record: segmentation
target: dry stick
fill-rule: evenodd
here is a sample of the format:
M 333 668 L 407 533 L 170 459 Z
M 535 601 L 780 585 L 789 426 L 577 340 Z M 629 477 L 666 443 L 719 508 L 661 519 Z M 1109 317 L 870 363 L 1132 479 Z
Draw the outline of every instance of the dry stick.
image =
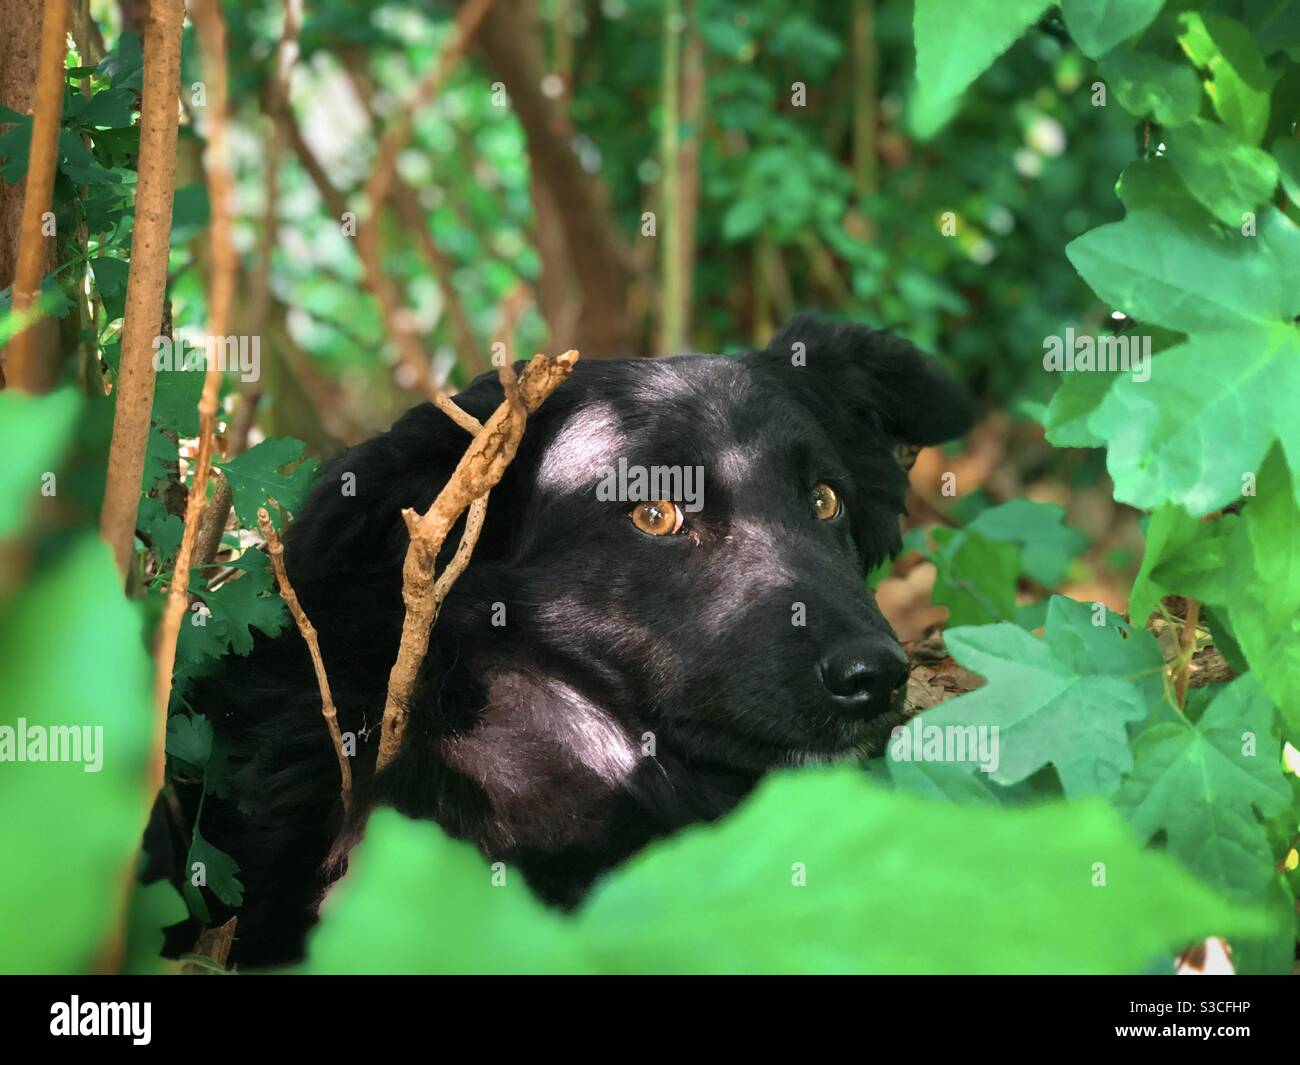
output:
M 283 561 L 283 546 L 265 508 L 258 508 L 258 524 L 267 545 L 273 569 L 277 579 L 281 596 L 287 605 L 310 652 L 322 700 L 322 713 L 326 721 L 339 763 L 341 775 L 341 794 L 344 811 L 349 809 L 352 784 L 350 764 L 345 752 L 336 709 L 331 693 L 316 631 L 306 615 L 290 582 Z
M 1186 598 L 1185 620 L 1179 630 L 1179 654 L 1177 667 L 1173 679 L 1174 693 L 1179 709 L 1185 707 L 1187 690 L 1189 686 L 1191 665 L 1196 650 L 1197 630 L 1200 618 L 1200 602 L 1191 598 Z
M 470 444 L 446 485 L 423 516 L 408 508 L 402 512 L 411 537 L 403 566 L 403 598 L 406 609 L 397 658 L 389 677 L 376 770 L 382 770 L 399 752 L 408 718 L 408 707 L 440 607 L 456 578 L 464 571 L 481 527 L 488 491 L 498 483 L 516 452 L 527 418 L 566 379 L 579 355 L 572 350 L 554 359 L 535 355 L 516 384 L 509 365 L 500 368 L 506 398 Z M 468 507 L 470 511 L 458 550 L 440 579 L 434 580 L 436 560 L 448 534 Z
M 153 342 L 160 326 L 166 284 L 176 152 L 181 30 L 184 19 L 183 0 L 155 0 L 149 6 L 143 43 L 144 69 L 135 215 L 114 418 L 100 528 L 114 555 L 117 568 L 125 582 L 133 553 L 133 541 L 155 381 L 152 364 Z
M 37 82 L 35 95 L 29 168 L 27 174 L 16 269 L 12 290 L 12 310 L 15 316 L 26 316 L 38 299 L 43 265 L 47 258 L 46 238 L 42 231 L 44 215 L 50 211 L 57 158 L 57 150 L 64 82 L 64 63 L 69 7 L 67 0 L 45 0 Z M 9 384 L 29 392 L 43 391 L 48 382 L 36 348 L 39 332 L 28 322 L 27 327 L 12 338 L 8 346 Z
M 227 329 L 239 261 L 232 237 L 233 179 L 228 158 L 227 135 L 228 111 L 225 26 L 216 0 L 194 0 L 193 13 L 203 59 L 208 95 L 205 167 L 211 208 L 209 229 L 212 261 L 208 299 L 208 363 L 198 408 L 200 421 L 199 443 L 194 476 L 187 502 L 184 532 L 175 565 L 156 646 L 155 707 L 158 723 L 154 749 L 153 780 L 157 789 L 162 788 L 166 722 L 179 627 L 188 607 L 188 591 L 191 561 L 200 530 L 214 445 L 217 407 L 221 378 L 218 346 Z
M 397 158 L 409 140 L 415 112 L 430 102 L 455 70 L 483 19 L 491 8 L 494 0 L 469 0 L 458 11 L 452 37 L 442 49 L 432 69 L 420 83 L 410 99 L 385 131 L 380 144 L 375 166 L 364 190 L 368 206 L 367 221 L 357 230 L 357 245 L 368 287 L 380 303 L 387 330 L 396 345 L 400 359 L 435 406 L 469 433 L 476 434 L 482 427 L 477 420 L 453 402 L 447 394 L 433 383 L 431 363 L 410 323 L 410 314 L 402 307 L 396 286 L 382 270 L 378 231 L 383 205 L 395 183 Z

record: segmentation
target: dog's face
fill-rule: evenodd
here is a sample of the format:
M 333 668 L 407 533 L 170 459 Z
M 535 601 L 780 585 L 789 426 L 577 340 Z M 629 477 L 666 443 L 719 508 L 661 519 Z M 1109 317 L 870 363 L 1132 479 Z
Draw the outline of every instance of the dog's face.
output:
M 522 656 L 611 715 L 640 743 L 644 734 L 692 762 L 756 770 L 793 761 L 830 758 L 878 746 L 896 723 L 907 660 L 865 582 L 869 570 L 897 550 L 906 477 L 895 456 L 896 445 L 932 443 L 965 430 L 970 414 L 962 394 L 904 342 L 857 327 L 832 327 L 799 318 L 763 352 L 744 356 L 580 363 L 571 379 L 530 421 L 524 447 L 488 507 L 496 532 L 455 614 L 465 622 L 465 603 L 499 594 L 504 624 L 494 632 L 503 656 Z

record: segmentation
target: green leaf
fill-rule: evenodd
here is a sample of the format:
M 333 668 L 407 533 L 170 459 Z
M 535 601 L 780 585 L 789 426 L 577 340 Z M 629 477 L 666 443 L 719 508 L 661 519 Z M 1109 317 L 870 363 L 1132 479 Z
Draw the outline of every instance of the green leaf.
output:
M 113 88 L 143 90 L 143 58 L 140 39 L 134 32 L 124 31 L 119 38 L 116 47 L 104 57 L 95 68 L 97 74 L 110 79 Z
M 215 590 L 197 591 L 213 615 L 206 625 L 238 655 L 247 655 L 253 648 L 252 628 L 256 628 L 271 637 L 282 631 L 286 619 L 284 603 L 274 590 L 275 580 L 266 555 L 254 550 L 247 550 L 235 564 L 243 571 L 242 576 L 228 580 Z
M 303 442 L 290 438 L 269 438 L 233 459 L 219 465 L 231 487 L 236 512 L 241 523 L 247 528 L 256 528 L 258 507 L 267 506 L 267 499 L 272 497 L 283 507 L 292 512 L 298 508 L 311 485 L 319 466 L 315 459 L 299 462 L 304 446 Z M 281 473 L 285 467 L 298 463 L 290 473 Z M 275 519 L 274 508 L 269 508 Z
M 1123 41 L 1141 32 L 1153 21 L 1163 5 L 1164 0 L 1061 0 L 1062 13 L 1071 37 L 1085 54 L 1094 58 L 1102 56 Z
M 179 759 L 197 771 L 203 771 L 211 758 L 213 746 L 213 727 L 204 715 L 179 713 L 171 716 L 167 722 L 166 739 L 166 753 L 169 759 Z
M 535 902 L 512 867 L 489 868 L 471 845 L 451 840 L 434 824 L 409 821 L 392 810 L 377 810 L 350 861 L 350 875 L 332 893 L 308 945 L 307 972 L 576 972 L 645 973 L 1036 972 L 1138 972 L 1161 955 L 1210 934 L 1257 936 L 1272 930 L 1267 916 L 1219 900 L 1168 857 L 1140 849 L 1121 820 L 1104 802 L 1054 803 L 1011 811 L 935 802 L 880 788 L 850 767 L 777 773 L 734 813 L 716 824 L 695 827 L 653 846 L 607 877 L 576 917 L 563 917 Z
M 1215 227 L 1215 220 L 1205 207 L 1190 195 L 1188 188 L 1167 155 L 1132 161 L 1123 171 L 1116 186 L 1116 190 L 1128 213 L 1134 213 L 1149 209 L 1171 214 L 1195 228 Z
M 914 29 L 917 56 L 916 73 L 918 89 L 915 105 L 917 130 L 923 137 L 932 134 L 952 115 L 957 97 L 1034 23 L 1050 4 L 1050 0 L 972 0 L 956 5 L 943 0 L 915 0 Z
M 129 272 L 129 262 L 120 259 L 106 256 L 98 256 L 90 259 L 89 264 L 94 275 L 95 284 L 110 322 L 124 316 L 126 291 Z
M 1150 322 L 1178 332 L 1217 331 L 1253 324 L 1291 323 L 1300 309 L 1300 290 L 1290 280 L 1300 268 L 1300 230 L 1280 213 L 1266 206 L 1259 214 L 1258 236 L 1248 237 L 1236 230 L 1218 234 L 1155 210 L 1132 211 L 1122 221 L 1095 228 L 1068 244 L 1065 252 L 1077 271 L 1103 301 L 1142 322 Z
M 182 884 L 182 892 L 192 914 L 205 924 L 211 923 L 211 915 L 200 889 L 206 887 L 222 902 L 229 906 L 239 906 L 243 900 L 243 886 L 237 877 L 239 867 L 232 857 L 206 840 L 196 824 L 186 862 L 185 878 Z M 196 879 L 203 882 L 196 885 Z
M 1210 74 L 1204 86 L 1220 118 L 1251 145 L 1259 144 L 1268 126 L 1269 96 L 1273 81 L 1256 41 L 1242 24 L 1220 15 L 1187 10 L 1179 15 L 1179 43 L 1192 61 Z
M 1300 203 L 1300 141 L 1287 138 L 1278 138 L 1273 145 L 1273 154 L 1277 163 L 1284 190 L 1291 201 Z
M 78 124 L 85 127 L 129 127 L 133 120 L 134 92 L 122 86 L 98 92 L 92 96 L 80 110 L 76 117 Z
M 1162 660 L 1154 638 L 1101 607 L 1054 596 L 1050 601 L 1043 640 L 1012 624 L 946 630 L 945 641 L 950 653 L 961 664 L 987 678 L 989 684 L 925 712 L 925 724 L 998 728 L 1000 764 L 989 776 L 999 784 L 1015 784 L 1047 765 L 1054 765 L 1067 797 L 1113 793 L 1132 764 L 1126 723 L 1143 719 L 1162 696 Z
M 1280 767 L 1281 743 L 1272 733 L 1273 708 L 1250 674 L 1217 689 L 1199 722 L 1159 723 L 1147 729 L 1134 743 L 1134 769 L 1115 799 L 1115 805 L 1144 842 L 1163 832 L 1168 851 L 1218 892 L 1260 902 L 1272 879 L 1274 860 L 1261 819 L 1283 811 L 1291 798 Z
M 1292 731 L 1300 735 L 1300 510 L 1293 484 L 1299 464 L 1293 459 L 1291 474 L 1279 450 L 1274 447 L 1265 460 L 1257 476 L 1257 493 L 1243 508 L 1232 551 L 1246 577 L 1229 583 L 1230 595 L 1226 604 L 1230 625 L 1261 687 L 1278 706 Z
M 1070 561 L 1087 547 L 1088 541 L 1084 535 L 1064 524 L 1065 512 L 1060 505 L 1014 500 L 982 512 L 967 528 L 993 541 L 1014 543 L 1022 546 L 1022 571 L 1038 583 L 1051 587 L 1064 579 Z
M 1106 438 L 1096 435 L 1088 426 L 1088 420 L 1104 398 L 1118 375 L 1118 371 L 1096 371 L 1088 373 L 1070 373 L 1060 375 L 1060 382 L 1049 404 L 1044 424 L 1047 438 L 1055 447 L 1101 447 L 1106 445 Z
M 1139 50 L 1119 49 L 1103 57 L 1099 64 L 1103 78 L 1120 105 L 1131 114 L 1152 119 L 1164 127 L 1179 126 L 1193 119 L 1200 109 L 1201 87 L 1195 72 L 1187 67 Z
M 1199 516 L 1224 506 L 1241 496 L 1244 475 L 1255 472 L 1273 440 L 1281 436 L 1289 454 L 1300 457 L 1300 424 L 1291 413 L 1292 398 L 1300 394 L 1300 338 L 1293 327 L 1280 326 L 1201 335 L 1153 360 L 1151 380 L 1144 383 L 1121 377 L 1090 420 L 1090 428 L 1110 442 L 1106 463 L 1115 483 L 1115 498 L 1140 507 L 1154 507 L 1169 500 Z
M 1145 549 L 1141 566 L 1129 597 L 1129 615 L 1135 624 L 1142 625 L 1156 608 L 1160 599 L 1169 595 L 1187 595 L 1204 603 L 1219 604 L 1226 602 L 1234 575 L 1232 547 L 1238 518 L 1228 513 L 1215 521 L 1199 521 L 1175 503 L 1156 508 L 1147 524 Z
M 940 803 L 878 788 L 849 767 L 775 775 L 731 817 L 654 845 L 603 881 L 578 917 L 578 932 L 601 971 L 673 973 L 856 972 L 891 973 L 1130 972 L 1223 921 L 1231 910 L 1164 856 L 1142 851 L 1105 802 L 1049 803 L 1026 811 Z M 801 870 L 807 878 L 804 887 L 793 882 Z
M 350 855 L 348 878 L 329 896 L 320 926 L 309 936 L 305 971 L 316 973 L 571 973 L 589 970 L 568 920 L 536 901 L 517 869 L 503 867 L 504 882 L 494 887 L 492 870 L 472 845 L 450 839 L 435 823 L 410 821 L 391 809 L 380 809 L 370 817 L 362 844 Z
M 97 535 L 85 534 L 71 545 L 54 569 L 34 581 L 0 620 L 0 725 L 8 732 L 25 720 L 27 730 L 85 726 L 93 744 L 81 750 L 82 761 L 5 761 L 0 764 L 0 806 L 9 813 L 0 820 L 0 912 L 22 918 L 0 921 L 0 970 L 19 973 L 76 972 L 90 968 L 114 922 L 121 881 L 138 846 L 150 799 L 144 787 L 152 737 L 152 671 L 137 606 L 125 599 L 111 553 Z
M 975 532 L 938 527 L 931 532 L 938 549 L 931 557 L 936 567 L 936 580 L 931 600 L 936 604 L 946 606 L 949 611 L 948 625 L 985 624 L 1014 618 L 1016 581 L 1020 568 L 1020 553 L 1013 544 L 995 542 Z
M 0 465 L 0 538 L 11 537 L 20 532 L 35 500 L 47 498 L 43 492 L 45 475 L 54 474 L 71 440 L 82 405 L 81 398 L 70 386 L 44 396 L 33 396 L 11 388 L 0 392 L 0 453 L 5 456 Z M 57 493 L 57 476 L 53 486 Z
M 181 518 L 168 512 L 160 500 L 150 497 L 141 497 L 137 519 L 136 528 L 145 534 L 154 548 L 160 565 L 165 564 L 173 558 L 180 545 L 184 531 L 184 524 Z
M 1170 161 L 1192 195 L 1222 222 L 1231 226 L 1240 226 L 1246 221 L 1243 215 L 1254 210 L 1272 194 L 1278 179 L 1278 167 L 1272 156 L 1260 149 L 1244 143 L 1231 131 L 1213 123 L 1197 120 L 1182 128 L 1166 133 Z

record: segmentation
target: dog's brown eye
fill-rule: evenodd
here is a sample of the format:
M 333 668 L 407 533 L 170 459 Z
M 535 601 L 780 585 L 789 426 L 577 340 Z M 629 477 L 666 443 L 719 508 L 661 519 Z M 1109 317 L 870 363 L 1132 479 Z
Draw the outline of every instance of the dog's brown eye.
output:
M 681 529 L 684 519 L 681 509 L 673 502 L 666 500 L 659 500 L 638 503 L 630 513 L 631 520 L 637 528 L 648 535 L 661 536 L 674 534 Z
M 834 518 L 840 513 L 841 503 L 837 494 L 830 486 L 823 483 L 819 483 L 813 488 L 811 496 L 815 513 L 819 520 L 828 521 Z

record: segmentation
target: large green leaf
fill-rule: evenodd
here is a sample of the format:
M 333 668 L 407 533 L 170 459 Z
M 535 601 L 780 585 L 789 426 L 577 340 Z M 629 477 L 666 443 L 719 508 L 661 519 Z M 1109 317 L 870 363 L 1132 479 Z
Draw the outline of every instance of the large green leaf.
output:
M 1179 505 L 1169 504 L 1158 508 L 1152 513 L 1146 529 L 1146 543 L 1141 566 L 1130 594 L 1129 615 L 1135 624 L 1142 625 L 1155 609 L 1160 599 L 1169 595 L 1187 595 L 1205 603 L 1221 604 L 1227 601 L 1236 570 L 1230 564 L 1233 558 L 1232 550 L 1238 518 L 1230 513 L 1214 521 L 1202 521 L 1192 517 Z
M 1065 510 L 1058 505 L 1022 500 L 1013 500 L 982 512 L 967 528 L 991 540 L 1018 544 L 1022 548 L 1021 565 L 1025 574 L 1041 584 L 1051 588 L 1064 578 L 1069 564 L 1088 544 L 1084 535 L 1064 524 Z
M 1020 552 L 1014 543 L 994 541 L 974 531 L 936 527 L 931 534 L 938 548 L 930 557 L 936 567 L 936 578 L 932 598 L 934 603 L 949 608 L 948 625 L 988 624 L 1014 618 L 1016 611 L 1015 593 L 1017 576 L 1020 570 Z
M 1285 809 L 1291 797 L 1280 767 L 1280 740 L 1272 733 L 1274 708 L 1249 674 L 1219 688 L 1198 722 L 1160 723 L 1146 730 L 1134 744 L 1134 769 L 1115 799 L 1115 805 L 1144 841 L 1163 832 L 1168 850 L 1207 883 L 1223 893 L 1239 893 L 1243 898 L 1259 902 L 1272 881 L 1274 861 L 1260 816 L 1269 817 Z
M 917 129 L 923 136 L 935 132 L 952 113 L 955 102 L 962 92 L 1033 24 L 1049 5 L 1051 0 L 969 0 L 955 5 L 947 0 L 915 0 L 914 29 L 917 58 L 916 74 L 918 87 L 914 105 Z
M 380 810 L 369 819 L 364 840 L 350 858 L 347 879 L 324 901 L 321 924 L 309 939 L 306 971 L 321 973 L 568 973 L 589 969 L 568 921 L 533 898 L 517 868 L 496 875 L 471 845 L 450 839 L 433 823 L 411 821 L 390 810 Z
M 880 788 L 854 768 L 842 767 L 777 774 L 735 813 L 714 825 L 694 828 L 652 847 L 606 878 L 575 918 L 562 917 L 534 902 L 513 868 L 496 887 L 492 871 L 470 845 L 451 841 L 438 829 L 383 810 L 373 817 L 346 879 L 326 901 L 304 968 L 311 972 L 612 972 L 616 973 L 915 972 L 1138 972 L 1159 956 L 1209 934 L 1261 936 L 1271 928 L 1265 915 L 1221 901 L 1167 857 L 1142 850 L 1117 815 L 1103 802 L 1057 803 L 1013 811 L 936 802 Z
M 1246 501 L 1232 549 L 1240 577 L 1228 583 L 1227 611 L 1231 628 L 1261 686 L 1280 708 L 1293 734 L 1300 737 L 1300 507 L 1291 488 L 1295 477 L 1295 459 L 1290 474 L 1280 453 L 1274 448 L 1259 471 L 1256 496 Z
M 1084 53 L 1094 58 L 1102 56 L 1121 42 L 1144 30 L 1159 12 L 1165 0 L 1061 0 L 1062 13 L 1072 38 Z
M 110 552 L 98 537 L 89 534 L 76 542 L 54 570 L 36 580 L 0 621 L 0 726 L 9 731 L 23 720 L 30 736 L 34 727 L 85 726 L 98 754 L 82 761 L 0 762 L 0 854 L 0 911 L 9 917 L 0 923 L 0 969 L 12 972 L 75 972 L 89 968 L 110 929 L 149 808 L 144 782 L 152 734 L 151 662 L 145 650 L 139 609 L 124 598 Z
M 928 725 L 997 728 L 1000 764 L 989 776 L 1000 784 L 1016 784 L 1049 764 L 1055 768 L 1067 797 L 1113 793 L 1132 764 L 1126 723 L 1144 719 L 1162 695 L 1161 656 L 1153 638 L 1100 607 L 1054 595 L 1049 604 L 1044 638 L 1038 639 L 1013 624 L 951 629 L 944 634 L 947 647 L 956 661 L 987 678 L 988 684 L 928 711 L 922 720 Z
M 46 484 L 45 475 L 54 473 L 71 439 L 81 405 L 81 398 L 72 388 L 65 388 L 45 396 L 34 396 L 12 389 L 0 392 L 0 453 L 4 458 L 0 465 L 0 538 L 12 536 L 20 530 L 34 501 L 41 498 Z M 57 495 L 57 475 L 51 487 Z
M 1281 439 L 1293 466 L 1300 457 L 1300 419 L 1294 418 L 1295 397 L 1300 396 L 1300 334 L 1293 319 L 1300 313 L 1300 288 L 1291 281 L 1300 271 L 1300 230 L 1271 206 L 1260 213 L 1258 237 L 1217 233 L 1154 210 L 1133 211 L 1124 221 L 1092 230 L 1066 248 L 1072 262 L 1102 299 L 1141 320 L 1192 333 L 1187 343 L 1155 357 L 1148 382 L 1121 374 L 1087 422 L 1092 433 L 1110 443 L 1107 460 L 1117 499 L 1150 509 L 1171 500 L 1199 516 L 1240 496 L 1245 475 L 1256 471 L 1273 439 Z

